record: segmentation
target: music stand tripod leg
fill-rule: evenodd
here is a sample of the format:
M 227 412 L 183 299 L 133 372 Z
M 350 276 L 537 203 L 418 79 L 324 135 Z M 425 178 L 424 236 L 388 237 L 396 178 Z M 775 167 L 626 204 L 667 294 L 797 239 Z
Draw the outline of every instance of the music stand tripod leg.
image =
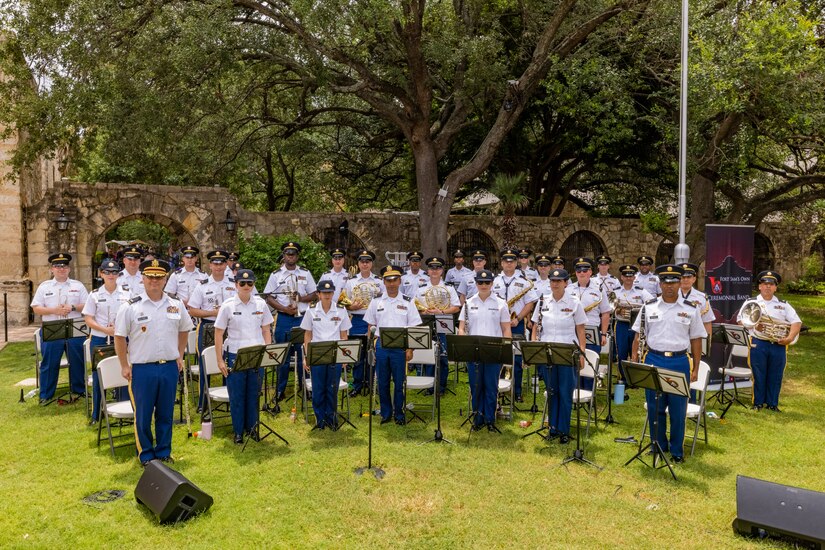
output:
M 434 382 L 435 394 L 434 394 L 436 406 L 437 422 L 433 438 L 422 443 L 439 442 L 445 442 L 451 444 L 453 443 L 451 441 L 443 437 L 443 433 L 441 429 L 441 414 L 440 401 L 441 393 L 439 385 L 440 365 L 440 361 L 437 361 L 434 370 L 435 378 Z

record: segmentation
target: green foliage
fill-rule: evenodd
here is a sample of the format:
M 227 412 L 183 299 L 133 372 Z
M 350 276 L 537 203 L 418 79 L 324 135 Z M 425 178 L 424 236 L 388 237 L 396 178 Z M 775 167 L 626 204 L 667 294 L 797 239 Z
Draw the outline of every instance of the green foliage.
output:
M 640 219 L 642 223 L 642 231 L 649 233 L 655 233 L 665 235 L 671 233 L 671 226 L 670 228 L 671 218 L 666 214 L 659 211 L 648 211 L 640 214 Z
M 812 281 L 822 281 L 825 276 L 825 270 L 823 266 L 823 257 L 820 253 L 816 252 L 803 259 L 803 278 Z
M 784 285 L 789 293 L 807 295 L 812 295 L 825 296 L 825 282 L 807 279 L 801 279 L 797 281 L 789 281 Z
M 271 272 L 280 268 L 281 247 L 285 242 L 293 241 L 301 245 L 301 252 L 299 258 L 299 264 L 310 271 L 317 282 L 322 274 L 330 269 L 330 255 L 323 245 L 307 237 L 303 237 L 291 234 L 276 236 L 265 236 L 256 232 L 246 236 L 241 230 L 238 241 L 241 262 L 245 267 L 254 271 L 259 282 L 257 285 L 261 291 Z

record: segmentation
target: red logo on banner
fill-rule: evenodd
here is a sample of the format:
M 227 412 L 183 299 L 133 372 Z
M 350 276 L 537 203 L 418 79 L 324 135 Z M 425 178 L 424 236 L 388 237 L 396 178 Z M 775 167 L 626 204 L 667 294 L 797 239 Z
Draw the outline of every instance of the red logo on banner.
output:
M 711 285 L 711 290 L 712 294 L 722 294 L 723 290 L 723 286 L 720 278 L 716 277 L 709 277 Z

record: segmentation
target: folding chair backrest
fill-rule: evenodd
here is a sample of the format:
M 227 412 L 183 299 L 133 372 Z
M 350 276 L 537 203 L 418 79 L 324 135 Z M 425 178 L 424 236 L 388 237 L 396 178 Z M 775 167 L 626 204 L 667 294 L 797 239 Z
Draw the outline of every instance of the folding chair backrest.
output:
M 690 382 L 691 389 L 699 391 L 704 393 L 706 391 L 710 376 L 710 367 L 705 361 L 701 361 L 699 367 L 697 379 L 695 382 Z
M 92 361 L 91 352 L 91 338 L 85 338 L 83 346 L 84 357 L 84 361 L 86 365 L 91 365 Z
M 731 352 L 731 357 L 737 357 L 746 358 L 749 354 L 749 350 L 747 346 L 743 345 L 733 345 Z
M 413 350 L 413 356 L 409 363 L 414 364 L 423 364 L 434 365 L 436 362 L 436 346 L 439 344 L 434 339 L 432 348 Z
M 202 351 L 202 355 L 205 372 L 207 376 L 219 374 L 221 373 L 218 367 L 215 346 L 209 346 Z
M 116 356 L 103 359 L 98 364 L 98 375 L 100 379 L 101 387 L 103 391 L 113 388 L 128 386 L 128 381 L 123 377 L 119 360 Z
M 595 378 L 595 370 L 593 369 L 598 369 L 599 361 L 599 354 L 592 350 L 586 348 L 585 353 L 586 360 L 583 369 L 579 371 L 579 376 L 587 378 Z
M 197 344 L 197 329 L 194 329 L 188 333 L 187 340 L 187 345 L 186 354 L 196 354 Z
M 37 330 L 34 334 L 35 340 L 35 346 L 37 354 L 40 355 L 41 353 L 41 330 Z

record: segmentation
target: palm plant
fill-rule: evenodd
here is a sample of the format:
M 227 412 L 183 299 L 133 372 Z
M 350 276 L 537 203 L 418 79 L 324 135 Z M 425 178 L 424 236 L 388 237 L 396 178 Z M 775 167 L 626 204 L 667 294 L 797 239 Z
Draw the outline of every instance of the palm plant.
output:
M 490 189 L 491 193 L 498 197 L 499 201 L 495 208 L 494 212 L 502 215 L 501 233 L 504 241 L 504 248 L 516 247 L 516 222 L 515 217 L 517 211 L 529 205 L 529 197 L 524 193 L 525 173 L 516 174 L 497 174 Z

